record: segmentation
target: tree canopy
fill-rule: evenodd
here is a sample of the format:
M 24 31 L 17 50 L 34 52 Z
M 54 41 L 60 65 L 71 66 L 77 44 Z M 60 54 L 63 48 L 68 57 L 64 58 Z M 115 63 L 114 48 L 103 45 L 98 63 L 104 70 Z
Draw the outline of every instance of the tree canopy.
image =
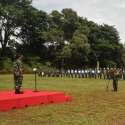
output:
M 41 10 L 36 9 L 32 5 L 32 0 L 0 0 L 0 42 L 1 46 L 0 53 L 1 57 L 6 57 L 11 58 L 17 52 L 23 53 L 26 58 L 34 57 L 38 57 L 39 63 L 44 64 L 48 63 L 52 66 L 59 68 L 75 68 L 94 67 L 96 66 L 96 62 L 99 61 L 101 67 L 117 66 L 121 67 L 124 66 L 124 50 L 125 52 L 124 46 L 120 43 L 120 39 L 119 34 L 115 26 L 111 26 L 107 24 L 100 25 L 83 17 L 78 16 L 77 12 L 69 8 L 64 8 L 61 12 L 54 10 L 49 14 Z

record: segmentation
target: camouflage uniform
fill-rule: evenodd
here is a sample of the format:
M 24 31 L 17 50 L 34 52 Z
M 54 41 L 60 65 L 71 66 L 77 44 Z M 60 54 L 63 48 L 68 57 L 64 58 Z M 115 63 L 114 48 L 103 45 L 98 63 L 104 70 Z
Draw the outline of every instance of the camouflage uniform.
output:
M 13 69 L 14 78 L 15 88 L 15 93 L 18 94 L 20 93 L 20 89 L 22 85 L 23 76 L 22 69 L 22 63 L 20 59 L 18 59 L 14 62 Z
M 112 69 L 108 72 L 111 74 L 109 74 L 111 79 L 113 80 L 113 91 L 117 91 L 118 89 L 118 80 L 120 73 L 120 71 L 116 69 Z

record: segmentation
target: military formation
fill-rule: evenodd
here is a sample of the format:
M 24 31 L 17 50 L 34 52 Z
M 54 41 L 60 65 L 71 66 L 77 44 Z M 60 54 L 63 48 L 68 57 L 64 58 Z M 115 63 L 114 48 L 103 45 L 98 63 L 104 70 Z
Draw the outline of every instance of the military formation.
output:
M 118 87 L 118 80 L 121 79 L 125 80 L 125 69 L 117 68 L 101 68 L 91 69 L 93 68 L 85 69 L 75 69 L 59 70 L 44 70 L 39 68 L 36 72 L 38 75 L 38 76 L 43 77 L 61 77 L 78 78 L 88 78 L 92 79 L 90 78 L 98 79 L 96 78 L 101 79 L 107 79 L 112 80 L 113 90 L 113 91 L 117 91 Z M 22 90 L 21 92 L 23 77 L 23 68 L 22 63 L 23 55 L 19 54 L 18 53 L 15 57 L 15 59 L 13 67 L 14 82 L 15 94 L 22 94 L 23 92 Z
M 114 70 L 114 69 L 119 71 L 119 78 L 123 79 L 124 81 L 125 79 L 125 69 L 115 68 L 105 68 L 95 69 L 89 68 L 91 69 L 81 69 L 83 70 L 74 69 L 60 70 L 62 71 L 58 70 L 46 70 L 38 69 L 38 76 L 43 77 L 62 77 L 77 78 L 93 78 L 98 79 L 96 78 L 101 79 L 109 79 L 111 78 L 110 71 Z
M 93 69 L 89 68 L 91 69 L 74 70 L 73 69 L 63 70 L 60 71 L 58 70 L 51 71 L 53 70 L 45 71 L 44 71 L 40 69 L 37 71 L 39 76 L 42 77 L 62 77 L 77 78 L 89 78 L 92 79 L 90 78 L 98 79 L 96 78 L 100 79 L 103 79 L 112 80 L 113 91 L 116 92 L 118 89 L 118 80 L 121 79 L 125 80 L 125 69 L 117 68 L 107 68 Z M 108 85 L 105 86 L 108 88 Z

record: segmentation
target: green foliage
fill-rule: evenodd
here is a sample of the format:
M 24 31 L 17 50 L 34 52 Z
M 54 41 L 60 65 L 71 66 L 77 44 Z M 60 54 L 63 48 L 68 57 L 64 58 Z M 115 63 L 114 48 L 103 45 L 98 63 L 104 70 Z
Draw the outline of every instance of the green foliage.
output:
M 35 61 L 31 60 L 31 58 L 27 65 L 25 61 L 26 67 L 34 67 L 35 65 L 38 67 L 42 65 L 47 65 L 46 62 L 49 62 L 51 67 L 52 66 L 59 68 L 63 67 L 66 68 L 71 68 L 90 67 L 94 67 L 97 60 L 99 61 L 101 66 L 109 66 L 109 64 L 114 65 L 121 67 L 125 64 L 124 54 L 124 50 L 123 46 L 118 42 L 120 41 L 119 34 L 117 30 L 114 26 L 106 25 L 108 24 L 99 25 L 92 21 L 90 21 L 77 15 L 77 12 L 69 8 L 64 8 L 61 12 L 54 10 L 49 14 L 41 10 L 36 9 L 31 5 L 32 1 L 30 0 L 0 0 L 0 20 L 1 24 L 0 27 L 0 43 L 2 47 L 0 52 L 2 57 L 7 57 L 11 58 L 16 52 L 23 53 L 26 58 L 38 57 L 39 59 Z M 4 37 L 2 34 L 4 31 Z
M 78 26 L 78 17 L 76 12 L 71 9 L 63 9 L 62 12 L 64 20 L 64 22 L 62 28 L 64 32 L 64 39 L 69 41 L 70 40 L 72 39 L 74 33 Z
M 61 51 L 61 56 L 66 59 L 66 58 L 70 58 L 71 56 L 71 49 L 69 45 L 65 45 L 63 48 L 62 53 Z
M 2 47 L 1 57 L 2 55 L 2 57 L 7 56 L 6 49 L 7 51 L 7 46 L 8 44 L 11 45 L 9 44 L 13 45 L 9 42 L 12 42 L 12 37 L 18 37 L 21 26 L 20 23 L 22 19 L 22 16 L 24 12 L 24 8 L 25 8 L 29 5 L 30 7 L 31 1 L 29 0 L 1 0 L 0 3 L 0 24 L 1 22 L 0 27 L 0 43 Z M 15 47 L 14 44 L 13 47 Z
M 0 62 L 0 72 L 3 73 L 7 73 L 10 72 L 8 73 L 12 72 L 13 68 L 13 63 L 11 59 L 9 58 L 3 58 L 5 59 L 1 59 Z
M 121 57 L 122 59 L 121 58 L 122 62 L 124 68 L 125 66 L 125 48 L 123 48 L 121 53 Z
M 107 59 L 103 60 L 102 61 L 101 63 L 103 67 L 110 67 L 110 68 L 118 66 L 117 65 L 117 64 L 111 60 L 107 60 L 109 59 L 105 60 Z

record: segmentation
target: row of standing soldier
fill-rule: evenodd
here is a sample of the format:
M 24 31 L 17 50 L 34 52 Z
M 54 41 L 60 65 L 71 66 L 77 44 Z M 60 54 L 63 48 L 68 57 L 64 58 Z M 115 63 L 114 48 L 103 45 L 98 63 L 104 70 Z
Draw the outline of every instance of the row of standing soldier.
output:
M 50 72 L 40 72 L 40 70 L 38 70 L 38 75 L 43 77 L 46 76 L 50 77 L 53 76 L 51 77 L 57 76 L 57 77 L 61 76 L 61 77 L 65 76 L 68 77 L 72 77 L 73 79 L 73 77 L 77 78 L 75 77 L 82 78 L 100 78 L 100 79 L 102 78 L 112 80 L 113 91 L 116 92 L 118 89 L 118 79 L 123 78 L 125 81 L 125 70 L 118 68 L 112 68 L 108 69 L 102 68 L 104 69 L 92 69 L 86 70 L 88 69 L 84 70 L 68 70 L 61 72 L 58 71 L 54 72 L 48 71 Z
M 70 69 L 61 71 L 57 70 L 55 70 L 51 71 L 53 70 L 44 71 L 40 69 L 38 71 L 38 75 L 42 77 L 64 77 L 79 78 L 95 78 L 95 79 L 97 78 L 102 79 L 102 78 L 106 79 L 110 79 L 110 77 L 109 73 L 112 69 L 113 70 L 117 68 L 110 68 L 111 69 L 107 68 L 102 68 L 98 69 L 92 69 L 76 70 L 72 70 L 74 69 L 68 70 Z M 120 71 L 120 73 L 119 77 L 124 79 L 125 81 L 125 69 L 122 69 L 118 68 L 116 69 Z

